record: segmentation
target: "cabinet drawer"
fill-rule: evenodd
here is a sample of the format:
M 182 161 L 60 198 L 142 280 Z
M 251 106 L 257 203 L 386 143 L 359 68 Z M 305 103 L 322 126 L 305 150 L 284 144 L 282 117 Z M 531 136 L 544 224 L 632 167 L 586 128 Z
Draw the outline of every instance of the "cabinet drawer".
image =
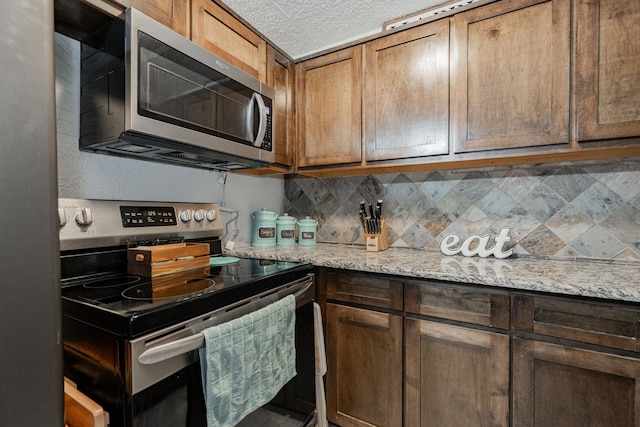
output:
M 406 287 L 405 307 L 407 312 L 417 314 L 471 323 L 486 326 L 508 329 L 510 320 L 509 315 L 510 302 L 508 294 L 491 291 L 486 291 L 470 287 L 460 286 L 430 282 L 407 282 Z
M 602 303 L 580 302 L 554 298 L 517 295 L 514 298 L 514 325 L 517 330 L 593 344 L 633 351 L 639 351 L 638 340 L 638 322 L 640 318 L 640 312 L 632 309 Z
M 333 300 L 367 305 L 396 310 L 402 310 L 403 306 L 403 299 L 402 282 L 389 279 L 382 276 L 374 275 L 356 274 L 339 271 L 341 272 L 331 272 L 327 274 L 327 298 Z

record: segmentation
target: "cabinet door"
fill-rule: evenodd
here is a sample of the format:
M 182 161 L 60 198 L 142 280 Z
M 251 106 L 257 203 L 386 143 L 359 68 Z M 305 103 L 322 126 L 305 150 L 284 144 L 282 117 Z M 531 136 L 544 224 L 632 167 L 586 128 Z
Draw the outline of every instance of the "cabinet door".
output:
M 449 20 L 440 21 L 378 39 L 365 45 L 363 102 L 366 156 L 366 161 L 408 158 L 444 154 L 448 154 L 449 92 Z
M 327 369 L 326 379 L 327 412 L 329 421 L 343 427 L 352 426 L 402 426 L 402 316 L 327 303 Z
M 274 138 L 275 160 L 277 164 L 290 168 L 293 164 L 294 140 L 295 125 L 294 108 L 294 99 L 293 99 L 295 80 L 295 69 L 294 64 L 278 52 L 275 48 L 268 46 L 267 51 L 267 84 L 275 89 L 274 112 Z
M 298 76 L 298 163 L 299 167 L 340 164 L 360 162 L 362 158 L 361 121 L 361 78 L 362 60 L 361 47 L 358 46 L 340 51 L 304 62 L 298 64 L 296 72 Z
M 538 341 L 514 338 L 513 399 L 513 426 L 564 427 L 569 426 L 592 427 L 640 427 L 640 361 L 636 359 Z
M 115 0 L 125 7 L 134 7 L 154 19 L 184 36 L 189 38 L 188 13 L 189 15 L 188 3 L 183 0 Z
M 577 2 L 576 73 L 576 90 L 578 139 L 582 141 L 598 139 L 640 136 L 640 24 L 640 3 L 636 0 L 594 0 Z
M 193 41 L 225 60 L 261 81 L 266 81 L 266 42 L 246 26 L 211 0 L 192 0 L 192 26 L 191 37 Z
M 452 136 L 456 153 L 560 144 L 569 144 L 570 0 L 515 0 L 495 3 L 456 15 L 452 21 L 452 75 L 453 109 Z
M 405 389 L 406 396 L 405 407 L 405 425 L 426 427 L 509 426 L 509 336 L 497 333 L 417 319 L 407 318 L 405 325 L 406 342 L 405 347 L 406 368 Z

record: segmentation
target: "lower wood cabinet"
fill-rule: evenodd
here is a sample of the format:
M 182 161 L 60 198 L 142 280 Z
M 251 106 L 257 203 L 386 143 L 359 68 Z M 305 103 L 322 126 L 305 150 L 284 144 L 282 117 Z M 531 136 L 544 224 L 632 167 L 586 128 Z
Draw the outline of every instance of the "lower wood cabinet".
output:
M 514 326 L 512 375 L 513 393 L 512 397 L 513 427 L 552 427 L 556 426 L 605 427 L 640 427 L 640 361 L 638 351 L 640 316 L 640 309 L 635 305 L 537 295 L 514 295 Z
M 640 360 L 603 352 L 583 349 L 564 344 L 556 344 L 534 340 L 514 338 L 513 393 L 513 427 L 533 426 L 544 427 L 562 427 L 569 426 L 592 427 L 637 427 L 640 423 Z
M 510 371 L 509 293 L 483 288 L 432 281 L 406 281 L 405 286 L 405 388 L 404 425 L 430 427 L 442 426 L 455 427 L 476 426 L 507 427 L 509 423 Z
M 414 279 L 330 269 L 325 269 L 318 275 L 319 301 L 325 303 L 328 370 L 326 375 L 328 420 L 340 426 L 486 427 L 640 427 L 640 305 L 541 293 L 513 291 L 476 285 Z
M 509 426 L 509 369 L 510 339 L 508 335 L 465 327 L 409 318 L 405 324 L 405 355 L 406 363 L 405 386 L 405 425 L 428 427 L 450 426 L 505 427 Z
M 344 427 L 349 426 L 402 426 L 402 316 L 370 310 L 328 303 L 326 308 L 327 322 L 327 362 L 328 370 L 326 380 L 327 409 L 329 421 Z

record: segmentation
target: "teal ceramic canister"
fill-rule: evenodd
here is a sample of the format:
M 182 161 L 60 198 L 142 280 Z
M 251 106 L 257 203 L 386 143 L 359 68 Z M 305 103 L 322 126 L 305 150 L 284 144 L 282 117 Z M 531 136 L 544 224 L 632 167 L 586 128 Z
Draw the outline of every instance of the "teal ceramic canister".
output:
M 280 246 L 295 245 L 296 241 L 295 239 L 296 235 L 295 230 L 297 219 L 285 213 L 281 216 L 277 217 L 276 226 L 276 244 Z
M 276 225 L 277 213 L 269 211 L 265 208 L 262 208 L 261 211 L 255 212 L 251 214 L 253 224 L 252 231 L 252 246 L 267 247 L 276 245 Z
M 314 219 L 307 215 L 305 218 L 298 221 L 298 245 L 316 245 L 317 241 L 316 234 L 317 236 L 317 226 L 318 222 Z

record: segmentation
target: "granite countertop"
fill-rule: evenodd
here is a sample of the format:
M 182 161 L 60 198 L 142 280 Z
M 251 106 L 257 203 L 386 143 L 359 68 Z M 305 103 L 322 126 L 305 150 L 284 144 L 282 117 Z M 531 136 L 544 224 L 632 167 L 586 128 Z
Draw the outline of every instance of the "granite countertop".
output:
M 446 256 L 439 252 L 399 248 L 393 248 L 379 252 L 367 252 L 363 245 L 352 245 L 320 243 L 314 246 L 241 247 L 225 253 L 227 255 L 262 258 L 285 261 L 305 261 L 318 266 L 351 270 L 475 284 L 513 289 L 538 291 L 632 302 L 640 302 L 640 263 L 631 263 L 583 260 L 555 260 L 525 257 L 514 257 L 503 259 L 455 256 Z

